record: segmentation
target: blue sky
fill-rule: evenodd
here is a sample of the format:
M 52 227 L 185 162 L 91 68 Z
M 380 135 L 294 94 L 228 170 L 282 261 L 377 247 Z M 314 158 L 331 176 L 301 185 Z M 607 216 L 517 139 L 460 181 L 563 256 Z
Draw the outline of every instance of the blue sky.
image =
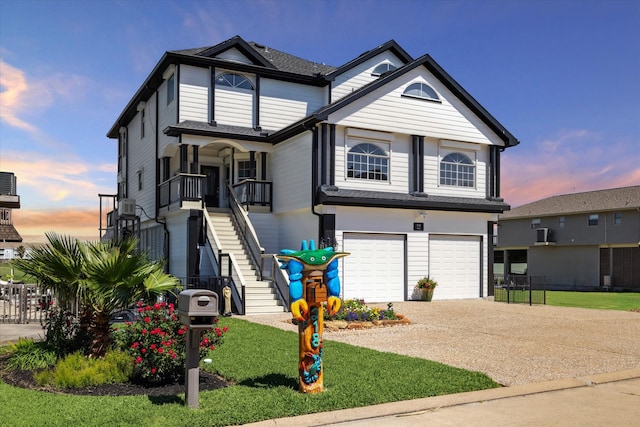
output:
M 116 190 L 117 144 L 104 136 L 119 114 L 165 51 L 213 45 L 236 35 L 310 60 L 338 66 L 393 38 L 414 58 L 429 53 L 440 65 L 522 142 L 502 155 L 502 196 L 514 206 L 552 195 L 640 184 L 640 1 L 630 0 L 584 1 L 504 1 L 327 0 L 179 1 L 158 0 L 102 1 L 80 0 L 58 1 L 0 0 L 0 170 L 16 173 L 22 208 L 14 213 L 14 223 L 27 242 L 39 240 L 47 230 L 83 237 L 98 238 L 98 193 L 113 194 Z

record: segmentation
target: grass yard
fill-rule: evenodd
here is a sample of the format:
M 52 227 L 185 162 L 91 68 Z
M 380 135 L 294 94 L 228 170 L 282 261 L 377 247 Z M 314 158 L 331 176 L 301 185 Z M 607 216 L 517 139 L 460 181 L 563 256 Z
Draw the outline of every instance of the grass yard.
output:
M 555 291 L 547 291 L 547 295 L 546 299 L 548 305 L 599 309 L 620 310 L 630 310 L 640 308 L 640 293 L 593 292 Z
M 7 281 L 11 273 L 12 268 L 13 268 L 13 275 L 13 279 L 17 281 L 23 281 L 27 282 L 28 281 L 33 283 L 33 280 L 30 280 L 31 276 L 25 274 L 23 271 L 12 267 L 11 264 L 3 262 L 0 265 L 0 279 Z
M 199 408 L 195 410 L 184 406 L 184 395 L 155 397 L 141 396 L 92 397 L 48 393 L 17 388 L 0 382 L 0 405 L 3 409 L 2 422 L 12 426 L 27 426 L 36 425 L 59 426 L 77 425 L 88 426 L 118 425 L 173 426 L 222 426 L 240 424 L 275 418 L 447 394 L 499 387 L 496 383 L 482 373 L 467 371 L 427 360 L 380 352 L 329 341 L 324 342 L 325 393 L 305 396 L 297 391 L 298 337 L 296 333 L 233 318 L 221 318 L 220 325 L 230 327 L 223 346 L 211 353 L 212 362 L 207 368 L 218 372 L 226 378 L 234 381 L 235 385 L 222 389 L 200 393 Z

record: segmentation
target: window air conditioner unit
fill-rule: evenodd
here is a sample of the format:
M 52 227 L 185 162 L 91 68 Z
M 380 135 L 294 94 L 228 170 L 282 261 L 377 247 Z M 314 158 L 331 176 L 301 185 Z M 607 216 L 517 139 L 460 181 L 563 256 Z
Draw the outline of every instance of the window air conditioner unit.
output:
M 548 228 L 540 228 L 536 230 L 537 236 L 536 243 L 548 243 L 552 241 L 553 231 Z
M 118 207 L 118 212 L 119 216 L 135 216 L 136 212 L 136 203 L 135 199 L 122 199 L 119 204 Z

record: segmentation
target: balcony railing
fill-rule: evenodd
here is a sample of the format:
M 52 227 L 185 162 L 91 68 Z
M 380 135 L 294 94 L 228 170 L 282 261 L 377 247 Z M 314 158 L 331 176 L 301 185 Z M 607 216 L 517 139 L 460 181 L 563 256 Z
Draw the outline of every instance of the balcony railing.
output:
M 180 207 L 186 201 L 203 201 L 204 175 L 190 174 L 179 174 L 164 182 L 159 185 L 160 199 L 160 208 L 170 206 L 175 203 L 179 203 Z
M 243 205 L 248 206 L 268 206 L 271 211 L 272 207 L 272 182 L 252 179 L 242 180 L 239 184 L 232 185 L 239 202 Z

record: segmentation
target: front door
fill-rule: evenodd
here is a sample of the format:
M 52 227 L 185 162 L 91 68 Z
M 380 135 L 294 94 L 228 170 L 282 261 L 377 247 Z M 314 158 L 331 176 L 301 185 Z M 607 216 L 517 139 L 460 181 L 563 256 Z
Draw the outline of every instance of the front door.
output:
M 219 207 L 219 199 L 220 177 L 220 171 L 219 167 L 215 166 L 201 166 L 201 173 L 206 176 L 205 181 L 204 196 L 204 200 L 207 207 Z

